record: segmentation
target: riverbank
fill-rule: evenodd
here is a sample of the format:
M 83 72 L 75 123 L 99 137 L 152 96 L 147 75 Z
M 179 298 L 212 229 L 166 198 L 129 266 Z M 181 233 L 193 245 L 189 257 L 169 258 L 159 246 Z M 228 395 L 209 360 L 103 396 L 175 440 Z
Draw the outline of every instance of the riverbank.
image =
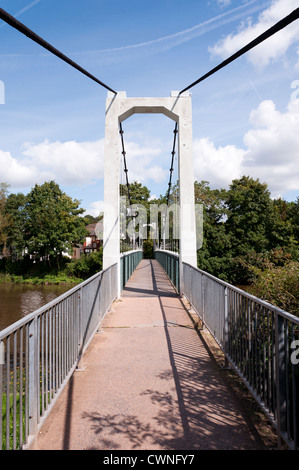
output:
M 61 285 L 65 284 L 72 285 L 76 285 L 83 281 L 78 278 L 68 276 L 64 274 L 52 275 L 54 274 L 47 274 L 41 277 L 35 276 L 18 275 L 12 274 L 8 274 L 0 273 L 0 284 L 9 284 L 40 285 Z
M 0 283 L 35 285 L 48 285 L 71 284 L 75 285 L 90 277 L 98 272 L 102 271 L 102 247 L 98 252 L 94 252 L 87 255 L 82 255 L 80 258 L 71 260 L 65 257 L 60 260 L 59 266 L 54 263 L 47 263 L 43 261 L 33 261 L 27 256 L 17 261 L 13 261 L 9 258 L 3 258 L 0 262 Z

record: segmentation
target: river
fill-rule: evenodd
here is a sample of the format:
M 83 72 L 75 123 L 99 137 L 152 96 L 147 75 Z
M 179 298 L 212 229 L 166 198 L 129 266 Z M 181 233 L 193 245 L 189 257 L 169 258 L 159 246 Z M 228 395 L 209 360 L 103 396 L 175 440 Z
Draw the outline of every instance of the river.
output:
M 8 283 L 6 284 L 0 284 L 0 331 L 20 319 L 51 301 L 74 286 L 68 285 L 38 285 L 12 284 Z
M 63 284 L 59 285 L 33 285 L 4 283 L 0 285 L 0 331 L 20 319 L 51 301 L 73 287 L 75 285 L 67 285 Z M 236 286 L 244 290 L 249 286 Z

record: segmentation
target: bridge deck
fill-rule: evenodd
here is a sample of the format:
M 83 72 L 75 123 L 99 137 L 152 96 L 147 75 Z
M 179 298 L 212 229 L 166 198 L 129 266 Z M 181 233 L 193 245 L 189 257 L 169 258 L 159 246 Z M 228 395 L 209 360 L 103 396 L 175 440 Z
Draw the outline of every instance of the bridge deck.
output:
M 185 307 L 158 263 L 151 260 L 142 260 L 123 292 L 122 299 L 114 303 L 113 307 L 104 320 L 101 333 L 96 335 L 84 357 L 84 367 L 82 371 L 76 371 L 61 395 L 38 437 L 37 448 L 47 450 L 79 449 L 116 450 L 182 450 L 205 449 L 264 449 L 262 440 L 254 428 L 233 390 L 223 377 L 224 373 L 210 355 L 200 334 L 196 331 Z

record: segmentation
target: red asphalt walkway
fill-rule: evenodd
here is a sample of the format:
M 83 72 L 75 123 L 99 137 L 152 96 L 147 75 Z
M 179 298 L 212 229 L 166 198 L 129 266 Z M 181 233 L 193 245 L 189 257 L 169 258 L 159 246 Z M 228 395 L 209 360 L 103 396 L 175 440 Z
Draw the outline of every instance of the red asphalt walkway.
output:
M 262 449 L 263 445 L 230 386 L 223 378 L 220 367 L 211 356 L 201 337 L 194 328 L 192 320 L 184 304 L 176 293 L 159 263 L 154 260 L 142 260 L 124 290 L 121 299 L 115 302 L 103 322 L 101 332 L 95 335 L 83 359 L 82 371 L 76 371 L 62 393 L 38 436 L 37 449 L 44 450 L 222 450 Z

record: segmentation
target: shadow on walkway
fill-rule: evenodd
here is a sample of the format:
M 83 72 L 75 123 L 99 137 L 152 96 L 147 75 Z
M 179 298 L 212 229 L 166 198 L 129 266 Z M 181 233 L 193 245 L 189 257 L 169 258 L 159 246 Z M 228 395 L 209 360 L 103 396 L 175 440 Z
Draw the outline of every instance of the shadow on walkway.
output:
M 233 390 L 223 378 L 223 372 L 212 357 L 201 335 L 194 329 L 192 320 L 161 267 L 156 261 L 143 260 L 135 271 L 123 292 L 122 301 L 116 303 L 113 309 L 103 322 L 103 334 L 96 335 L 84 358 L 86 369 L 82 372 L 76 372 L 73 376 L 40 434 L 38 449 L 156 450 L 192 450 L 201 449 L 254 450 L 267 448 L 250 417 L 238 400 Z

